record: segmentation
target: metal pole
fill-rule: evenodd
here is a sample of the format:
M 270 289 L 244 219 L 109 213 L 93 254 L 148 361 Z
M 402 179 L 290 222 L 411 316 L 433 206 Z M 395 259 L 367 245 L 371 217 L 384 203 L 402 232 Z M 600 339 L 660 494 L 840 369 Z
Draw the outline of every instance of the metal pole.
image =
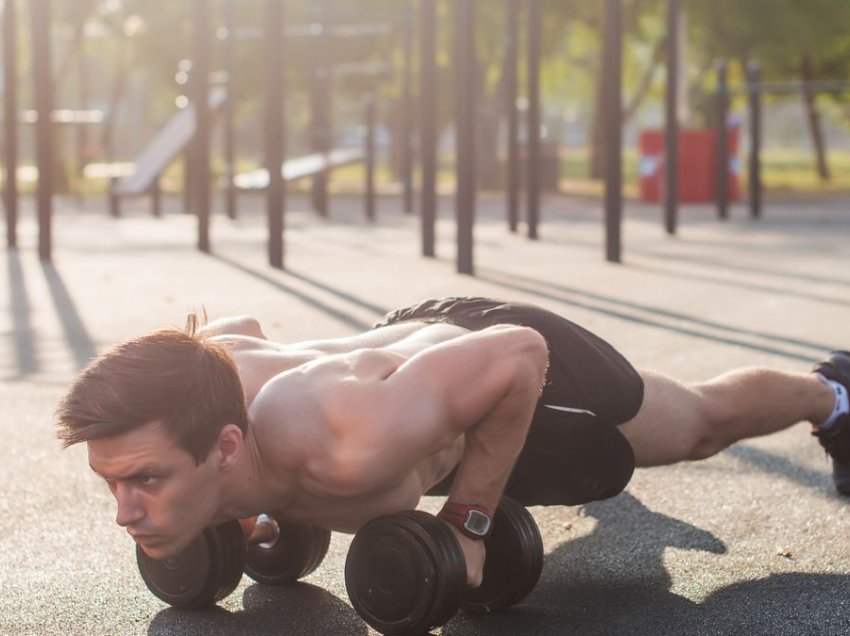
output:
M 185 154 L 183 158 L 183 208 L 185 214 L 192 214 L 194 209 L 192 202 L 194 195 L 193 189 L 194 177 L 194 156 L 195 140 L 191 139 L 187 145 Z M 190 84 L 188 92 L 191 94 L 192 89 Z
M 371 221 L 375 221 L 375 199 L 374 176 L 375 154 L 375 103 L 374 96 L 368 95 L 366 102 L 365 117 L 366 121 L 365 152 L 365 215 L 367 220 Z
M 207 0 L 194 0 L 194 40 L 193 63 L 193 97 L 196 121 L 196 132 L 193 147 L 193 172 L 192 177 L 193 195 L 191 203 L 198 222 L 198 235 L 197 248 L 203 252 L 210 252 L 209 228 L 210 196 L 210 123 L 209 91 L 211 23 L 210 8 Z
M 679 175 L 679 125 L 678 116 L 679 48 L 679 22 L 680 0 L 667 0 L 667 72 L 665 110 L 665 137 L 666 147 L 664 164 L 665 188 L 664 210 L 666 232 L 671 235 L 676 233 L 679 192 L 678 185 Z
M 50 33 L 51 23 L 51 0 L 32 0 L 31 9 L 35 108 L 37 112 L 36 135 L 36 161 L 38 170 L 37 205 L 39 232 L 39 258 L 47 263 L 51 260 L 52 242 L 53 148 L 52 99 L 52 83 Z
M 414 32 L 413 25 L 413 13 L 414 9 L 412 0 L 405 0 L 403 7 L 403 27 L 402 31 L 403 61 L 403 78 L 401 116 L 402 120 L 400 126 L 402 134 L 401 154 L 403 189 L 403 207 L 405 212 L 412 213 L 413 209 L 413 161 L 411 143 L 412 121 L 413 117 L 412 86 L 412 53 Z
M 4 95 L 5 165 L 6 166 L 4 200 L 6 211 L 7 235 L 7 244 L 9 248 L 17 247 L 18 192 L 17 181 L 18 151 L 18 129 L 17 114 L 18 110 L 17 83 L 17 21 L 16 10 L 17 0 L 6 0 L 4 7 L 3 42 L 4 78 Z
M 540 0 L 529 0 L 528 45 L 527 51 L 528 77 L 528 130 L 526 188 L 528 211 L 528 237 L 533 240 L 538 238 L 539 207 L 540 195 L 541 114 L 539 81 L 540 69 L 541 8 Z
M 475 109 L 476 82 L 475 29 L 475 0 L 456 0 L 454 7 L 455 14 L 454 43 L 454 64 L 456 71 L 455 83 L 457 182 L 456 199 L 457 247 L 457 272 L 464 274 L 474 274 L 473 255 L 473 229 L 475 210 L 475 128 L 476 124 Z
M 234 180 L 235 176 L 235 139 L 234 126 L 236 70 L 234 61 L 235 31 L 235 0 L 225 0 L 224 9 L 224 19 L 227 36 L 223 48 L 224 65 L 227 78 L 227 94 L 224 106 L 224 150 L 226 181 L 225 202 L 226 216 L 231 219 L 236 219 L 238 213 Z
M 606 259 L 611 262 L 621 262 L 622 179 L 622 58 L 622 0 L 605 0 L 605 39 L 603 81 L 605 189 L 606 233 Z
M 315 0 L 309 5 L 316 17 L 315 27 L 319 30 L 313 40 L 313 52 L 314 63 L 312 71 L 312 135 L 314 152 L 326 154 L 330 151 L 331 131 L 330 102 L 331 98 L 330 81 L 331 76 L 330 55 L 330 10 L 326 0 Z M 315 210 L 323 217 L 328 217 L 328 171 L 322 171 L 313 176 L 312 197 Z
M 756 219 L 761 217 L 762 209 L 761 151 L 761 104 L 760 67 L 757 61 L 749 61 L 746 69 L 748 82 L 750 113 L 750 125 L 751 143 L 749 163 L 749 183 L 751 216 Z
M 79 124 L 76 128 L 76 158 L 74 180 L 74 191 L 77 204 L 82 206 L 85 200 L 84 175 L 87 158 L 89 132 L 87 124 Z M 78 75 L 78 91 L 80 109 L 88 108 L 90 100 L 90 87 L 86 40 L 83 34 L 78 55 L 77 71 Z
M 430 257 L 435 256 L 436 194 L 436 160 L 437 146 L 436 113 L 437 106 L 436 91 L 436 0 L 420 0 L 420 102 L 419 106 L 420 126 L 420 147 L 422 166 L 422 204 L 421 219 L 423 256 Z
M 518 136 L 519 124 L 517 107 L 518 87 L 517 73 L 520 5 L 516 0 L 506 0 L 507 8 L 507 21 L 505 67 L 506 80 L 505 97 L 505 108 L 508 120 L 507 143 L 507 161 L 506 172 L 508 224 L 510 232 L 517 232 L 519 213 L 519 199 L 520 181 L 518 147 Z
M 716 61 L 717 81 L 716 107 L 717 111 L 716 134 L 716 150 L 717 156 L 716 175 L 717 203 L 718 219 L 727 220 L 729 216 L 729 156 L 727 123 L 729 103 L 728 92 L 728 75 L 726 62 L 722 60 Z
M 269 177 L 269 183 L 267 191 L 268 249 L 269 264 L 274 268 L 284 269 L 284 235 L 285 187 L 281 171 L 284 157 L 285 137 L 283 79 L 281 76 L 283 11 L 281 0 L 266 0 L 264 44 L 265 106 L 265 164 Z
M 161 195 L 162 193 L 160 179 L 156 178 L 152 187 L 151 195 L 152 215 L 158 218 L 162 216 L 162 199 Z

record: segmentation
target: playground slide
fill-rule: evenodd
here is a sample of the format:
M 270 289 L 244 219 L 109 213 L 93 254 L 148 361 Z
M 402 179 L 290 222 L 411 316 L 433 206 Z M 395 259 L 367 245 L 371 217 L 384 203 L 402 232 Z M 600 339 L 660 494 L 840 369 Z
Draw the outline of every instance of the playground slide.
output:
M 195 135 L 196 127 L 195 107 L 191 105 L 177 112 L 159 132 L 136 159 L 134 172 L 118 181 L 112 188 L 112 195 L 117 196 L 137 196 L 148 192 L 165 169 L 185 148 Z M 213 113 L 218 112 L 226 101 L 226 90 L 222 87 L 214 87 L 209 93 L 209 105 Z

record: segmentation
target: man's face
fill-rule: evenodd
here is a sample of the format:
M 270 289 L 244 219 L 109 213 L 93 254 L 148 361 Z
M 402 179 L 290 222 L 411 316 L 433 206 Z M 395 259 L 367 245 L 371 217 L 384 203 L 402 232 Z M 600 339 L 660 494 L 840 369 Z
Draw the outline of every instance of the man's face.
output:
M 210 523 L 216 512 L 218 483 L 214 451 L 198 466 L 193 457 L 181 447 L 169 432 L 159 422 L 151 422 L 119 436 L 88 441 L 88 455 L 91 468 L 106 481 L 117 502 L 116 522 L 127 530 L 149 557 L 156 559 L 168 558 L 181 550 Z

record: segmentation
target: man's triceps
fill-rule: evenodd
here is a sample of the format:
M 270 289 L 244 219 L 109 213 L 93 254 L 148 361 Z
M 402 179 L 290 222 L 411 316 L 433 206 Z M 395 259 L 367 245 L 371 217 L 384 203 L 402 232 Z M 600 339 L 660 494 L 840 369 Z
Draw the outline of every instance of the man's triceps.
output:
M 346 398 L 346 406 L 358 414 L 355 419 L 362 423 L 351 431 L 350 441 L 358 447 L 364 470 L 375 483 L 416 466 L 426 458 L 447 449 L 462 436 L 474 446 L 484 444 L 484 451 L 465 451 L 463 462 L 480 463 L 494 443 L 499 449 L 499 459 L 505 457 L 504 444 L 521 448 L 527 429 L 527 421 L 517 427 L 511 420 L 519 414 L 520 419 L 530 419 L 546 367 L 547 351 L 539 336 L 529 334 L 521 328 L 495 330 L 489 334 L 475 334 L 433 347 L 413 357 L 383 381 L 364 384 Z

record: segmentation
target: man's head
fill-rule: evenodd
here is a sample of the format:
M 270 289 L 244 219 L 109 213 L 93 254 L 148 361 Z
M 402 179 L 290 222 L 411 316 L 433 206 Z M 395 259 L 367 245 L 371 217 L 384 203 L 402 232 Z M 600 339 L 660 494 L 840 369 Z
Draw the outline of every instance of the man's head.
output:
M 71 387 L 57 409 L 59 437 L 66 446 L 86 441 L 92 468 L 105 478 L 118 502 L 117 522 L 137 537 L 150 556 L 165 555 L 186 544 L 216 513 L 218 483 L 214 476 L 230 467 L 240 451 L 249 426 L 243 390 L 234 362 L 222 348 L 196 332 L 196 320 L 191 315 L 186 332 L 175 329 L 159 330 L 116 346 L 89 365 Z
M 66 447 L 76 443 L 117 436 L 154 421 L 159 421 L 182 448 L 191 454 L 197 464 L 203 463 L 224 424 L 234 424 L 246 434 L 248 422 L 243 390 L 234 362 L 222 348 L 197 332 L 195 314 L 189 316 L 186 330 L 162 329 L 117 345 L 90 364 L 70 388 L 57 409 L 59 436 Z

